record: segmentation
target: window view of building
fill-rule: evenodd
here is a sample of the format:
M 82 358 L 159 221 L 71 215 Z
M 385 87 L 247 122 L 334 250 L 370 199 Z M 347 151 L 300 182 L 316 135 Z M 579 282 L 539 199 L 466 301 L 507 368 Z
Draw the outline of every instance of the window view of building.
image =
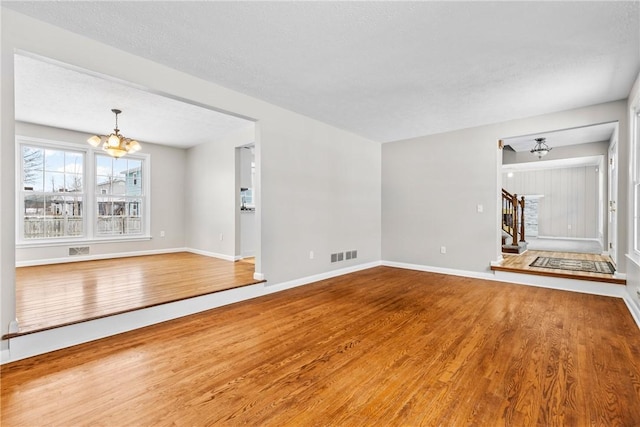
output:
M 143 183 L 144 177 L 144 160 L 140 158 L 113 158 L 107 155 L 96 154 L 92 177 L 87 174 L 86 158 L 91 152 L 73 150 L 43 143 L 35 144 L 22 143 L 20 147 L 21 159 L 20 163 L 21 183 L 19 191 L 23 213 L 19 216 L 19 234 L 24 241 L 61 238 L 138 235 L 144 233 L 143 215 L 145 199 Z M 95 207 L 86 212 L 85 203 L 89 199 Z M 88 228 L 87 221 L 93 226 Z
M 142 205 L 143 201 L 142 172 L 142 160 L 129 158 L 115 159 L 109 156 L 96 154 L 97 221 L 96 234 L 101 235 L 117 235 L 138 234 L 142 233 Z
M 22 184 L 21 189 L 23 212 L 23 239 L 37 239 L 59 237 L 84 236 L 83 208 L 84 192 L 83 184 L 84 164 L 84 153 L 75 151 L 29 146 L 24 145 L 22 149 Z

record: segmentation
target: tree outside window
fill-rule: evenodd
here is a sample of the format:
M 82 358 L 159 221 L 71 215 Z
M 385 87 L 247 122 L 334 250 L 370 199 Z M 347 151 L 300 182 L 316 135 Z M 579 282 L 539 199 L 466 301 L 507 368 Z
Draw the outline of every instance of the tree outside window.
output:
M 55 149 L 29 145 L 21 145 L 21 169 L 22 176 L 20 193 L 22 201 L 23 212 L 22 217 L 22 238 L 27 239 L 35 239 L 84 236 L 83 204 L 84 196 L 83 182 L 84 164 L 84 153 L 71 150 Z

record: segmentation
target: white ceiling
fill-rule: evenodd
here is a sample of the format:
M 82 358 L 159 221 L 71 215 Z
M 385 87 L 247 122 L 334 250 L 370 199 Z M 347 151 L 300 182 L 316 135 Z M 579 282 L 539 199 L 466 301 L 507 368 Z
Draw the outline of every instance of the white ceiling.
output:
M 122 111 L 118 118 L 118 124 L 124 136 L 142 141 L 186 148 L 206 142 L 219 140 L 228 134 L 253 125 L 253 122 L 155 94 L 112 79 L 107 79 L 22 55 L 15 55 L 15 115 L 17 120 L 84 132 L 90 136 L 94 134 L 109 134 L 115 126 L 115 116 L 110 110 L 116 108 Z
M 315 118 L 369 138 L 385 142 L 536 115 L 626 98 L 640 67 L 640 1 L 619 2 L 177 2 L 21 2 L 3 1 L 1 5 L 132 53 Z M 124 133 L 135 122 L 123 105 L 122 128 Z M 103 127 L 109 125 L 109 110 L 117 105 L 107 105 Z

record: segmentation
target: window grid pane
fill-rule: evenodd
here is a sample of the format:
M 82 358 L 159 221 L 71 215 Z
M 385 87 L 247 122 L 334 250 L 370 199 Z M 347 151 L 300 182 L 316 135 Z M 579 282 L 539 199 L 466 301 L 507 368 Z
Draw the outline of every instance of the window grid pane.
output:
M 35 146 L 22 145 L 22 176 L 23 182 L 20 191 L 24 211 L 22 216 L 23 226 L 23 235 L 24 240 L 72 237 L 80 237 L 84 235 L 83 200 L 83 175 L 84 153 L 76 151 L 60 149 L 47 149 Z
M 141 235 L 144 229 L 142 208 L 144 204 L 143 179 L 143 161 L 135 158 L 124 158 L 116 159 L 96 153 L 96 235 L 100 236 L 129 235 Z
M 134 235 L 141 234 L 143 230 L 142 221 L 142 206 L 143 200 L 139 198 L 121 197 L 98 197 L 97 202 L 97 213 L 98 211 L 96 233 L 99 235 Z

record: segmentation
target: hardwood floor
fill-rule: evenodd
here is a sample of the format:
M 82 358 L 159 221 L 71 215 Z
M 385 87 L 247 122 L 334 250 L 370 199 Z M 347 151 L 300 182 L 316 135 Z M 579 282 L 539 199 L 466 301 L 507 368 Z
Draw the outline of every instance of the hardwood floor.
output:
M 16 268 L 16 311 L 20 326 L 19 335 L 125 312 L 260 282 L 253 279 L 254 265 L 234 262 L 184 252 L 178 253 L 50 265 Z
M 6 365 L 1 368 L 1 421 L 3 426 L 74 425 L 144 426 L 189 425 L 315 426 L 319 425 L 356 426 L 382 425 L 505 426 L 640 426 L 640 333 L 622 299 L 384 267 L 378 267 L 254 299 Z
M 541 251 L 528 250 L 520 255 L 503 254 L 504 260 L 497 265 L 491 267 L 492 270 L 513 272 L 564 278 L 593 281 L 625 285 L 627 280 L 616 277 L 611 274 L 607 274 L 583 272 L 575 272 L 566 270 L 534 267 L 529 266 L 539 256 L 547 257 L 566 258 L 580 260 L 605 261 L 610 261 L 610 257 L 597 254 L 576 253 Z

